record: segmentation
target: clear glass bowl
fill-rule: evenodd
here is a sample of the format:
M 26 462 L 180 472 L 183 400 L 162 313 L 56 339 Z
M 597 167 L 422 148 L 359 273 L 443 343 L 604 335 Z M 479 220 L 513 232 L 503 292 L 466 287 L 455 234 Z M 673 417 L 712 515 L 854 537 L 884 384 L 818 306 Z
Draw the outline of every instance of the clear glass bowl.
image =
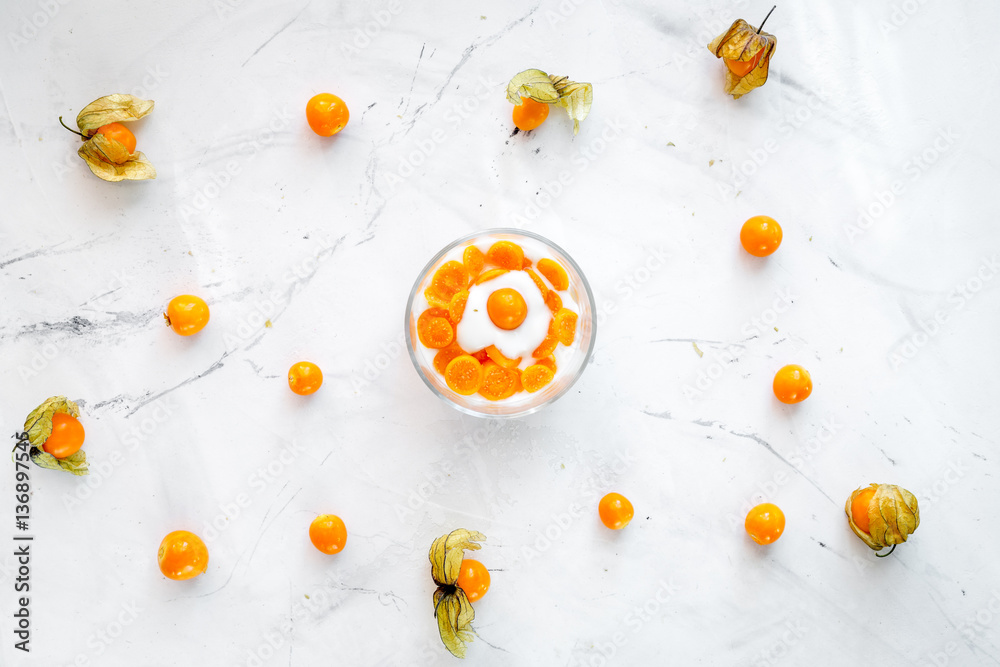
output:
M 577 263 L 561 248 L 545 238 L 531 232 L 507 228 L 498 228 L 477 232 L 457 239 L 438 252 L 422 270 L 409 294 L 405 317 L 406 342 L 410 357 L 420 377 L 435 395 L 462 412 L 476 416 L 496 418 L 524 416 L 533 413 L 567 393 L 581 375 L 590 361 L 595 343 L 596 319 L 594 299 L 589 283 Z M 546 256 L 560 263 L 566 270 L 569 280 L 568 294 L 576 301 L 579 313 L 576 337 L 572 347 L 559 346 L 558 369 L 553 381 L 534 394 L 522 391 L 507 399 L 493 402 L 478 394 L 464 396 L 456 393 L 448 387 L 443 377 L 433 368 L 433 358 L 437 350 L 429 350 L 419 342 L 416 329 L 418 316 L 428 305 L 423 295 L 435 272 L 444 262 L 454 259 L 461 261 L 461 251 L 471 243 L 493 243 L 502 239 L 529 246 L 541 246 Z

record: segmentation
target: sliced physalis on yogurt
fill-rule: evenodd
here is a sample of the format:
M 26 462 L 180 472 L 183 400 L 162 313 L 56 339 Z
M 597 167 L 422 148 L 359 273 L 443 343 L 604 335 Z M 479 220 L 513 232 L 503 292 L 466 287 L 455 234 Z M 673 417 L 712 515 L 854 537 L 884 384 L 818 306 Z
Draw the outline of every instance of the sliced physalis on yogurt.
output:
M 477 394 L 491 401 L 505 400 L 522 391 L 534 393 L 552 382 L 557 371 L 556 354 L 559 345 L 571 347 L 575 339 L 578 318 L 577 305 L 568 291 L 570 285 L 566 269 L 555 260 L 542 256 L 544 248 L 528 253 L 538 258 L 534 265 L 520 244 L 500 239 L 484 250 L 473 243 L 461 250 L 461 259 L 450 259 L 438 267 L 424 293 L 428 306 L 417 318 L 417 332 L 420 344 L 434 351 L 433 366 L 451 390 L 465 396 Z

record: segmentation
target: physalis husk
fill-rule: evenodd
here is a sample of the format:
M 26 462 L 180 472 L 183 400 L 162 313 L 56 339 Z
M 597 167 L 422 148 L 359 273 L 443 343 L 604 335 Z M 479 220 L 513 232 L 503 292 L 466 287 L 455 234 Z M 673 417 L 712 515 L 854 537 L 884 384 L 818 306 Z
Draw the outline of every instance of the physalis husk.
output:
M 77 116 L 78 131 L 85 143 L 78 151 L 93 173 L 104 181 L 141 180 L 156 178 L 156 170 L 141 151 L 131 152 L 122 142 L 98 133 L 99 128 L 112 123 L 123 123 L 138 120 L 152 111 L 155 102 L 123 94 L 114 94 L 102 97 L 87 105 Z
M 74 475 L 81 476 L 88 474 L 88 466 L 85 452 L 81 449 L 66 458 L 57 459 L 42 448 L 52 432 L 52 420 L 55 413 L 59 412 L 68 414 L 77 419 L 81 415 L 76 403 L 63 396 L 57 396 L 49 398 L 29 414 L 25 421 L 23 435 L 30 445 L 30 458 L 37 465 L 44 468 L 67 471 Z
M 910 534 L 914 532 L 919 525 L 919 511 L 917 499 L 910 491 L 896 485 L 872 483 L 869 487 L 856 489 L 848 498 L 845 508 L 852 531 L 872 549 L 876 551 L 905 542 Z M 873 488 L 874 492 L 867 505 L 868 531 L 866 532 L 856 524 L 852 509 L 855 498 Z
M 588 116 L 593 100 L 593 84 L 573 82 L 566 77 L 555 77 L 537 69 L 528 69 L 514 76 L 508 84 L 507 97 L 510 102 L 516 105 L 521 105 L 523 96 L 538 102 L 563 107 L 574 122 L 574 135 L 578 133 L 580 123 Z
M 475 617 L 475 612 L 464 591 L 457 586 L 465 549 L 476 550 L 481 548 L 477 542 L 485 541 L 486 537 L 481 533 L 464 529 L 459 529 L 435 539 L 429 552 L 432 578 L 438 586 L 433 595 L 434 611 L 442 641 L 448 650 L 457 657 L 464 658 L 466 653 L 466 644 L 472 641 L 474 635 L 471 624 Z
M 763 21 L 760 28 L 755 29 L 743 19 L 737 19 L 727 31 L 720 35 L 708 45 L 708 49 L 726 62 L 726 82 L 725 91 L 736 99 L 765 83 L 768 76 L 769 62 L 776 48 L 776 37 L 768 33 L 762 33 Z

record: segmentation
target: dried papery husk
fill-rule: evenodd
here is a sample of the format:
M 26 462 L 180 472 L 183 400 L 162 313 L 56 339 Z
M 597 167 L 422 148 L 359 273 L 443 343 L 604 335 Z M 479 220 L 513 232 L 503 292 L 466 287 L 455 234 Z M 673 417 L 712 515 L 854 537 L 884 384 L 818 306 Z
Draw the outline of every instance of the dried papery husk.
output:
M 105 181 L 114 182 L 125 180 L 146 180 L 156 178 L 156 170 L 142 152 L 131 153 L 120 141 L 98 133 L 99 128 L 112 123 L 126 123 L 136 121 L 150 113 L 155 102 L 124 94 L 112 94 L 98 99 L 87 105 L 78 115 L 76 121 L 85 142 L 77 152 L 95 175 Z
M 78 153 L 94 174 L 103 180 L 111 182 L 116 182 L 124 180 L 146 180 L 156 178 L 156 170 L 140 150 L 130 154 L 126 147 L 118 141 L 100 134 L 95 134 L 80 147 Z
M 852 531 L 872 549 L 878 551 L 888 547 L 903 543 L 919 527 L 919 509 L 917 499 L 911 492 L 897 485 L 873 483 L 867 487 L 857 489 L 848 498 L 845 508 Z M 852 503 L 857 496 L 870 488 L 876 489 L 868 505 L 869 531 L 865 532 L 856 525 L 852 511 Z
M 438 624 L 440 637 L 444 645 L 455 657 L 466 658 L 467 644 L 473 640 L 474 634 L 470 627 L 475 618 L 475 612 L 464 591 L 460 588 L 452 586 L 450 590 L 440 587 L 434 591 L 435 616 Z
M 121 94 L 111 94 L 97 99 L 86 106 L 78 115 L 76 121 L 81 132 L 86 138 L 94 135 L 100 127 L 114 122 L 122 123 L 135 121 L 149 114 L 152 110 L 155 103 L 151 100 L 145 100 L 131 95 Z
M 434 611 L 443 644 L 455 657 L 465 658 L 467 643 L 472 641 L 474 634 L 471 628 L 471 624 L 475 617 L 475 612 L 464 591 L 456 585 L 460 572 L 465 550 L 477 550 L 482 547 L 476 542 L 486 541 L 486 537 L 480 533 L 460 528 L 434 540 L 429 552 L 433 580 L 438 586 L 433 595 Z
M 79 418 L 80 412 L 76 403 L 63 396 L 55 396 L 47 399 L 30 413 L 24 422 L 24 430 L 31 448 L 29 453 L 32 461 L 40 467 L 57 470 L 64 470 L 78 476 L 88 475 L 88 468 L 85 452 L 81 449 L 69 457 L 58 459 L 44 451 L 43 446 L 51 434 L 53 426 L 52 421 L 53 415 L 59 412 Z
M 563 107 L 574 123 L 574 135 L 578 133 L 580 123 L 588 116 L 593 100 L 593 84 L 574 82 L 564 76 L 556 77 L 537 69 L 527 69 L 515 75 L 508 84 L 507 97 L 510 102 L 516 105 L 522 104 L 522 98 L 527 97 L 537 102 Z
M 767 80 L 770 60 L 776 48 L 776 37 L 770 33 L 759 32 L 743 19 L 738 19 L 727 30 L 708 44 L 708 49 L 719 58 L 744 62 L 748 62 L 759 56 L 758 64 L 745 75 L 739 76 L 726 67 L 726 79 L 725 92 L 737 99 L 755 88 L 762 86 Z

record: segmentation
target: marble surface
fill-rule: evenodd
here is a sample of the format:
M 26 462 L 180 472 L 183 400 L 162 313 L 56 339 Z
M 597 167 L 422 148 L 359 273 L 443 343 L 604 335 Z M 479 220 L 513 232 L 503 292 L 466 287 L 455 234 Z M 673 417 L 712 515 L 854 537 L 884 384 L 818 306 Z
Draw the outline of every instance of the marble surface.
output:
M 236 0 L 149 2 L 14 0 L 0 16 L 0 164 L 1 422 L 13 434 L 31 408 L 54 393 L 81 400 L 92 474 L 86 480 L 39 469 L 32 472 L 32 653 L 13 650 L 13 470 L 3 473 L 2 660 L 3 665 L 453 665 L 436 636 L 427 553 L 432 538 L 460 526 L 489 536 L 479 557 L 492 571 L 492 591 L 479 603 L 468 663 L 482 665 L 846 665 L 974 665 L 1000 663 L 1000 572 L 996 563 L 998 354 L 1000 241 L 989 195 L 997 180 L 993 28 L 1000 16 L 996 3 L 871 2 L 782 4 L 767 23 L 779 41 L 768 84 L 736 102 L 723 94 L 723 67 L 704 45 L 739 15 L 756 25 L 771 3 L 627 1 L 368 3 Z M 595 357 L 570 396 L 523 420 L 494 422 L 461 415 L 430 394 L 402 348 L 402 315 L 409 287 L 428 257 L 453 239 L 481 228 L 515 225 L 536 231 L 567 249 L 586 271 L 601 310 Z M 135 126 L 139 144 L 160 174 L 154 182 L 110 184 L 97 180 L 75 154 L 79 142 L 55 122 L 112 91 L 154 98 L 156 111 Z M 881 561 L 849 531 L 842 508 L 849 492 L 872 481 L 902 484 L 919 496 L 922 524 L 909 542 Z M 578 136 L 558 113 L 533 133 L 513 135 L 505 81 L 528 66 L 594 83 L 595 103 Z M 181 527 L 202 534 L 212 554 L 207 574 L 184 584 L 163 579 L 154 558 L 162 536 Z M 163 326 L 160 314 L 172 295 L 201 293 L 212 306 L 212 323 L 199 336 L 182 340 Z M 305 100 L 324 90 L 343 96 L 353 112 L 347 129 L 334 139 L 317 138 L 304 123 Z M 748 507 L 764 497 L 782 506 L 789 520 L 784 537 L 767 549 L 751 543 L 740 524 Z M 755 213 L 775 216 L 786 232 L 778 254 L 760 261 L 741 251 L 738 227 Z M 807 366 L 816 384 L 812 397 L 796 407 L 779 404 L 769 389 L 774 371 L 788 362 Z M 325 511 L 342 515 L 351 534 L 344 553 L 324 557 L 306 541 L 308 522 Z M 629 496 L 638 514 L 627 530 L 611 534 L 597 520 L 596 501 L 610 489 Z M 327 383 L 309 399 L 291 395 L 283 375 L 303 357 L 322 365 Z

